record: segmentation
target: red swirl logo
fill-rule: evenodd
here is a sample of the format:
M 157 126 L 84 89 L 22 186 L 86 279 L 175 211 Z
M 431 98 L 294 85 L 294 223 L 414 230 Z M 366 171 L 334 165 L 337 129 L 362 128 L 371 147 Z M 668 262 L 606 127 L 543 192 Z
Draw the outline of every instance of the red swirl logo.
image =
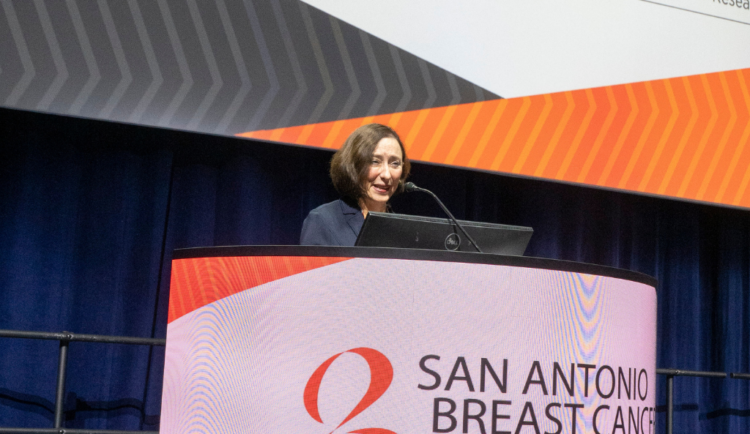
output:
M 391 384 L 393 377 L 393 368 L 388 358 L 378 351 L 373 349 L 361 347 L 346 351 L 346 353 L 354 353 L 365 359 L 370 368 L 370 384 L 364 396 L 354 408 L 334 430 L 338 429 L 368 408 L 384 394 Z M 345 353 L 338 353 L 325 361 L 318 367 L 307 382 L 304 392 L 304 404 L 309 415 L 319 423 L 323 423 L 319 413 L 318 404 L 319 389 L 323 378 L 330 365 L 340 356 Z M 397 434 L 392 431 L 380 428 L 366 428 L 348 432 L 351 434 Z

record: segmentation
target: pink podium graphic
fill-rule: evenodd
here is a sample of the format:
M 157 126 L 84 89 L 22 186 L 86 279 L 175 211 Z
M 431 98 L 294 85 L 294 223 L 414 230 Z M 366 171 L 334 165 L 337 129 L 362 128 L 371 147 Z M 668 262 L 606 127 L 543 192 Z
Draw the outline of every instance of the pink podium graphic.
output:
M 171 433 L 286 432 L 384 434 L 433 433 L 573 433 L 653 432 L 655 393 L 656 280 L 637 273 L 584 264 L 529 258 L 415 250 L 305 247 L 235 247 L 176 251 L 173 268 L 160 432 Z

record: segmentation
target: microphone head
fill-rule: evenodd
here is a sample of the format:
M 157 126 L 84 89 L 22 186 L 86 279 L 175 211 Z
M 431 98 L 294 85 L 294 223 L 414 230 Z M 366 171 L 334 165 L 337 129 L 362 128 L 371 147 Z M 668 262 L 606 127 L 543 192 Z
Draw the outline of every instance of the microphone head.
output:
M 404 192 L 411 192 L 415 191 L 419 189 L 413 182 L 406 182 L 404 185 Z

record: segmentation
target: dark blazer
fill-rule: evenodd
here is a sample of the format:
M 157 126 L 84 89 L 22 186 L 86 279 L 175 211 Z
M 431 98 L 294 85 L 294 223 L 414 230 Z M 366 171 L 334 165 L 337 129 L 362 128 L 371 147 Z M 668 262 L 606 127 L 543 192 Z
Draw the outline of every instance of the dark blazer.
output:
M 364 222 L 364 217 L 360 209 L 353 207 L 340 199 L 320 206 L 310 212 L 304 221 L 300 239 L 300 245 L 353 246 Z

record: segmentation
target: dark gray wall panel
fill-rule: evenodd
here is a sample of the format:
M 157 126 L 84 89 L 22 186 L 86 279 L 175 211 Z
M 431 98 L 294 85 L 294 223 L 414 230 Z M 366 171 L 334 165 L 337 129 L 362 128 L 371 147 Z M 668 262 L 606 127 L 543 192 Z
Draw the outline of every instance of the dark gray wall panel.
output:
M 298 0 L 239 1 L 159 0 L 0 0 L 0 106 L 221 134 L 229 134 L 456 104 L 499 97 Z

